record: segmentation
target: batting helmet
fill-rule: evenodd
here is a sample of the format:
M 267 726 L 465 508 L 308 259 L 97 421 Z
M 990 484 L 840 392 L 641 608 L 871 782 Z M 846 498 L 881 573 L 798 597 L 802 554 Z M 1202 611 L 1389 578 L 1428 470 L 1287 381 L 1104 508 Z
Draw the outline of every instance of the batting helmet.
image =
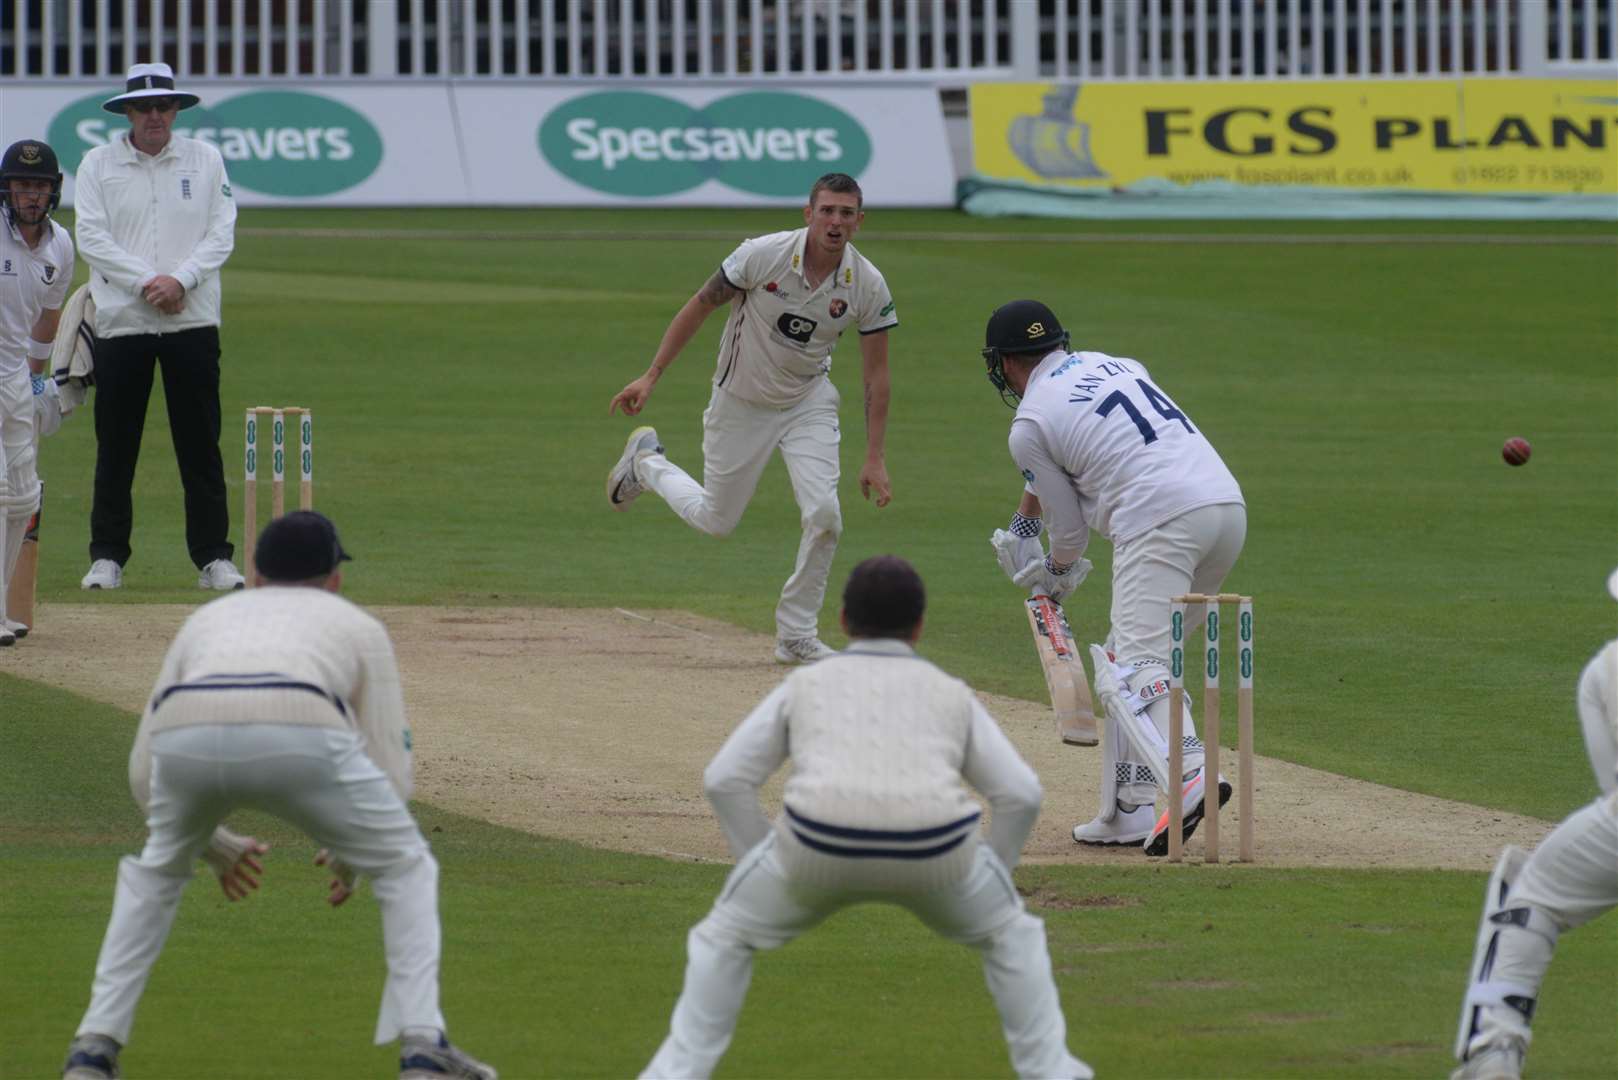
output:
M 49 145 L 39 140 L 21 140 L 8 147 L 0 158 L 0 205 L 9 216 L 15 217 L 15 209 L 11 202 L 10 182 L 14 179 L 48 180 L 51 184 L 51 195 L 46 212 L 54 211 L 60 202 L 63 179 L 55 152 Z
M 1008 405 L 1015 407 L 1018 394 L 1010 389 L 1005 376 L 1003 358 L 1007 355 L 1032 352 L 1044 353 L 1059 348 L 1067 349 L 1070 338 L 1053 312 L 1043 303 L 1033 300 L 1018 300 L 1003 305 L 995 310 L 988 321 L 982 355 L 986 363 L 988 379 Z

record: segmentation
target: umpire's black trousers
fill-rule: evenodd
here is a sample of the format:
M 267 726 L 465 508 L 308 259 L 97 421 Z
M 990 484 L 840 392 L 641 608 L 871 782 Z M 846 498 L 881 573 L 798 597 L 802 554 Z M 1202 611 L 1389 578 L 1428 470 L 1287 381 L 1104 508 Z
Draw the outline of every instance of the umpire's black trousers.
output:
M 161 367 L 170 431 L 185 496 L 186 536 L 190 557 L 199 569 L 219 558 L 231 559 L 234 549 L 228 539 L 229 521 L 227 494 L 219 445 L 221 429 L 219 328 L 201 327 L 169 333 L 99 338 L 95 358 L 95 421 L 97 453 L 89 551 L 91 559 L 111 559 L 122 565 L 128 561 L 133 520 L 132 490 L 155 368 Z

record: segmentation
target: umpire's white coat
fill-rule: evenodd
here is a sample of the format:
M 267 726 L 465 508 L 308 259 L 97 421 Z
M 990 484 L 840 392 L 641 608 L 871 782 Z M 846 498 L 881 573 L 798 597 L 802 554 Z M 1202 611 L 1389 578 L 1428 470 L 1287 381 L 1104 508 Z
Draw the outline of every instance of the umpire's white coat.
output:
M 1038 814 L 1042 793 L 1037 778 L 964 682 L 945 674 L 897 639 L 856 639 L 845 652 L 794 672 L 741 723 L 706 770 L 705 786 L 738 861 L 711 913 L 688 934 L 688 968 L 669 1034 L 643 1075 L 650 1077 L 705 1077 L 712 1072 L 729 1044 L 744 999 L 754 951 L 782 946 L 842 907 L 870 900 L 905 906 L 941 935 L 980 950 L 1016 1071 L 1023 1077 L 1089 1077 L 1090 1069 L 1066 1051 L 1066 1030 L 1047 952 L 1043 923 L 1025 910 L 1009 876 Z M 757 790 L 790 755 L 794 766 L 785 786 L 783 811 L 773 828 L 760 809 Z M 969 796 L 967 782 L 988 798 L 993 814 L 986 843 L 980 840 L 980 806 Z
M 113 911 L 97 965 L 92 1002 L 78 1030 L 127 1042 L 138 1000 L 172 923 L 185 885 L 216 826 L 238 807 L 258 808 L 294 823 L 358 873 L 370 878 L 382 911 L 388 974 L 376 1035 L 378 1044 L 396 1039 L 405 1028 L 444 1028 L 438 1002 L 439 926 L 436 903 L 437 864 L 404 803 L 411 790 L 410 743 L 394 651 L 382 623 L 353 604 L 318 587 L 270 586 L 223 596 L 192 613 L 171 645 L 139 728 L 130 763 L 131 790 L 147 815 L 148 839 L 140 856 L 121 859 Z

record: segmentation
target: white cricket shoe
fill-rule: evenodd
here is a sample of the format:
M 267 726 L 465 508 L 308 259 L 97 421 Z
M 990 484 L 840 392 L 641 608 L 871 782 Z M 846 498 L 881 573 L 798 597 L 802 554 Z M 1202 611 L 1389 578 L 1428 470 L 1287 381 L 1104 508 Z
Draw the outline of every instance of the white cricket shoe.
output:
M 1451 1080 L 1520 1080 L 1525 1048 L 1523 1041 L 1513 1037 L 1506 1037 L 1490 1043 L 1470 1053 L 1465 1061 L 1451 1075 Z
M 1141 846 L 1152 832 L 1153 822 L 1153 805 L 1139 805 L 1127 812 L 1119 808 L 1110 821 L 1104 821 L 1099 817 L 1087 823 L 1076 825 L 1072 830 L 1072 837 L 1076 843 L 1103 846 Z
M 635 429 L 629 435 L 624 452 L 609 473 L 606 490 L 610 506 L 617 511 L 624 511 L 633 500 L 646 490 L 636 472 L 636 463 L 641 455 L 649 453 L 663 453 L 664 449 L 653 427 L 644 426 Z
M 28 624 L 7 617 L 0 621 L 4 628 L 10 631 L 18 641 L 27 636 L 31 629 Z
M 795 664 L 807 664 L 837 655 L 836 651 L 827 646 L 817 637 L 812 636 L 807 638 L 779 639 L 774 650 L 775 659 L 780 663 Z
M 1183 810 L 1182 841 L 1189 839 L 1204 816 L 1204 769 L 1198 768 L 1193 776 L 1183 784 L 1182 806 Z M 1168 852 L 1168 840 L 1169 814 L 1166 808 L 1157 821 L 1145 846 L 1145 854 L 1149 856 L 1165 856 Z M 1219 806 L 1223 807 L 1229 800 L 1233 789 L 1230 783 L 1221 776 L 1218 781 L 1218 792 Z
M 199 588 L 226 591 L 241 589 L 245 587 L 245 579 L 230 559 L 217 559 L 203 566 L 199 574 L 198 581 Z
M 0 647 L 6 647 L 14 645 L 17 640 L 15 633 L 9 629 L 10 628 L 0 621 Z
M 81 580 L 81 590 L 115 589 L 122 586 L 122 567 L 116 561 L 109 559 L 95 559 L 86 575 Z
M 497 1070 L 450 1043 L 441 1033 L 436 1043 L 421 1039 L 405 1038 L 400 1041 L 400 1080 L 440 1080 L 445 1077 L 460 1080 L 498 1080 Z

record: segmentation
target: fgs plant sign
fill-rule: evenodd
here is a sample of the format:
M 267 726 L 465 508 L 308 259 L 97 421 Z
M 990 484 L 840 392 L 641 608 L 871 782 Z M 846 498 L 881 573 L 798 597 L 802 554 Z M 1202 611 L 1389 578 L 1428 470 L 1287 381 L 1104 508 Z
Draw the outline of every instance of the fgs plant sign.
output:
M 333 194 L 358 185 L 376 172 L 384 156 L 381 135 L 362 114 L 342 103 L 321 95 L 289 91 L 250 91 L 206 107 L 200 106 L 179 112 L 173 131 L 218 145 L 234 186 L 266 194 L 290 197 L 313 197 Z M 47 139 L 58 152 L 63 169 L 74 172 L 88 149 L 106 143 L 127 127 L 127 121 L 101 109 L 104 92 L 76 101 L 58 113 L 49 126 Z
M 804 195 L 818 176 L 834 170 L 858 177 L 871 160 L 871 136 L 853 116 L 827 102 L 802 94 L 782 92 L 746 92 L 723 97 L 699 106 L 664 95 L 637 91 L 609 91 L 582 95 L 562 103 L 542 120 L 538 133 L 539 151 L 553 168 L 576 182 L 603 193 L 648 198 L 672 195 L 714 180 L 739 191 L 768 196 Z

